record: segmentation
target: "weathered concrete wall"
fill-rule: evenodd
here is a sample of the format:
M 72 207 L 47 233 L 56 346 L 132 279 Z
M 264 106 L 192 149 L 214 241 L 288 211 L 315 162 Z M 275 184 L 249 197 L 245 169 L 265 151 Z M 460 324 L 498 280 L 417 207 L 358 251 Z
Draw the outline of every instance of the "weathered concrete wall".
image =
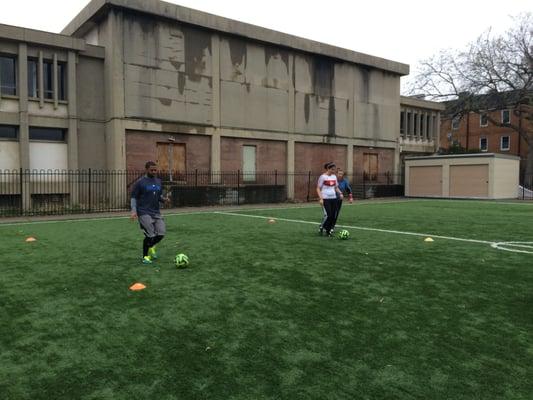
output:
M 76 75 L 77 95 L 78 139 L 78 162 L 80 170 L 89 168 L 98 169 L 106 169 L 106 161 L 105 124 L 105 111 L 104 88 L 102 84 L 104 77 L 104 61 L 100 59 L 80 56 L 78 59 Z
M 278 48 L 247 42 L 243 39 L 231 37 L 222 37 L 220 43 L 220 70 L 221 122 L 221 126 L 288 132 L 289 90 L 290 83 L 288 67 L 288 51 Z
M 230 138 L 221 138 L 221 171 L 233 171 L 242 170 L 243 166 L 243 161 L 242 146 L 247 145 L 256 146 L 256 171 L 284 171 L 286 167 L 287 148 L 286 143 L 282 142 L 274 141 L 257 140 Z
M 125 112 L 126 117 L 134 117 L 167 120 L 175 120 L 198 124 L 211 124 L 212 116 L 212 86 L 211 35 L 204 31 L 156 19 L 149 16 L 134 14 L 124 12 L 124 30 L 123 34 L 124 46 Z

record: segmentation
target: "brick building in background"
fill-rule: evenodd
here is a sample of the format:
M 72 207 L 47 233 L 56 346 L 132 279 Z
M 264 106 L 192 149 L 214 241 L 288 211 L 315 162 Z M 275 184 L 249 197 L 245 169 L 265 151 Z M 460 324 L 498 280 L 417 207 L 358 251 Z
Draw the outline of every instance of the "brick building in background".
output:
M 458 108 L 458 101 L 445 102 L 446 110 L 442 112 L 440 132 L 440 147 L 444 152 L 453 148 L 457 149 L 461 148 L 468 152 L 478 152 L 498 153 L 519 156 L 521 174 L 524 174 L 528 152 L 528 145 L 525 139 L 521 137 L 515 128 L 519 127 L 526 130 L 528 136 L 533 138 L 533 124 L 527 119 L 525 109 L 526 105 L 522 105 L 522 113 L 518 113 L 518 97 L 516 93 L 510 92 L 503 96 L 497 96 L 489 94 L 476 97 L 476 108 L 483 111 L 460 114 Z

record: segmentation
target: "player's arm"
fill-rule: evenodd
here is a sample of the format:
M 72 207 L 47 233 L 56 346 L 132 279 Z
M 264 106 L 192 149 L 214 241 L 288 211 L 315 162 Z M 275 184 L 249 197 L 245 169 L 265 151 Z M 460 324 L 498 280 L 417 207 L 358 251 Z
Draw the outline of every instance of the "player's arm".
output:
M 339 187 L 338 182 L 335 187 L 336 192 L 339 194 L 339 198 L 342 199 L 343 199 L 343 194 Z
M 323 204 L 323 200 L 321 196 L 321 182 L 320 179 L 316 189 L 319 200 L 319 203 L 322 204 Z
M 346 191 L 348 192 L 349 198 L 349 202 L 352 203 L 353 201 L 353 193 L 352 189 L 348 180 L 346 178 Z
M 130 202 L 131 211 L 130 218 L 133 220 L 137 219 L 137 199 L 139 195 L 139 185 L 137 182 L 132 190 Z

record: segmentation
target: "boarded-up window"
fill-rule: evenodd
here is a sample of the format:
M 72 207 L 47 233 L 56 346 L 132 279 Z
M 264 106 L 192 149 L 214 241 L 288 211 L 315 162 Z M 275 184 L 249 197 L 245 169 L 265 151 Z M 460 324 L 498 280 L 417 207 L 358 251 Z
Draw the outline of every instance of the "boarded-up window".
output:
M 368 181 L 373 181 L 377 180 L 378 170 L 378 154 L 364 153 L 363 157 L 364 167 L 364 179 Z
M 179 172 L 184 173 L 186 170 L 186 148 L 185 144 L 167 143 L 157 143 L 157 159 L 156 161 L 160 170 L 162 171 Z M 170 176 L 170 180 L 174 180 L 172 178 L 172 173 Z
M 243 180 L 248 182 L 256 180 L 256 146 L 243 145 L 243 168 L 242 166 L 243 173 Z

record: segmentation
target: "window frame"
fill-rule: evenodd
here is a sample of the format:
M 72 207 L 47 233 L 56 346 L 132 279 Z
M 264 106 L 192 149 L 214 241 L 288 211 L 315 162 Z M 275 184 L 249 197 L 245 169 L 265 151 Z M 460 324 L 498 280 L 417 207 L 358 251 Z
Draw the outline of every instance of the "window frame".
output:
M 0 135 L 0 141 L 18 141 L 19 139 L 19 126 L 15 125 L 4 124 L 0 124 L 0 130 L 2 127 L 13 128 L 14 128 L 15 133 L 15 137 L 5 137 Z
M 510 135 L 503 135 L 501 136 L 500 137 L 500 151 L 510 151 L 511 145 L 511 139 Z M 503 146 L 503 142 L 504 138 L 507 138 L 507 146 L 505 149 Z
M 511 121 L 511 114 L 509 109 L 505 109 L 501 110 L 501 121 L 502 125 L 510 125 Z M 505 120 L 504 122 L 504 120 L 504 113 L 507 113 L 508 117 L 507 123 Z
M 32 142 L 37 142 L 58 143 L 67 143 L 68 131 L 69 130 L 65 128 L 55 127 L 30 126 L 29 129 L 29 141 Z M 32 138 L 32 130 L 36 130 L 34 129 L 49 130 L 54 130 L 61 131 L 62 133 L 62 138 L 61 140 L 55 139 Z
M 460 116 L 454 116 L 456 117 L 452 117 L 451 122 L 451 129 L 454 130 L 459 130 L 460 126 L 461 118 Z
M 17 55 L 13 54 L 0 53 L 0 58 L 10 59 L 13 60 L 13 75 L 14 81 L 12 89 L 13 89 L 14 93 L 4 93 L 2 83 L 2 74 L 0 70 L 0 95 L 3 97 L 8 97 L 10 96 L 17 97 L 19 92 L 18 87 L 18 83 L 19 79 L 18 74 L 18 59 Z
M 257 181 L 257 146 L 253 145 L 243 144 L 242 147 L 242 178 L 244 183 L 253 183 Z M 253 171 L 245 170 L 245 153 L 247 148 L 253 149 L 253 161 L 254 167 Z
M 479 114 L 480 115 L 480 119 L 479 121 L 480 125 L 478 126 L 483 127 L 488 127 L 488 113 L 484 112 Z M 483 118 L 485 118 L 486 119 L 485 124 L 483 124 Z
M 488 137 L 484 136 L 481 136 L 479 139 L 479 147 L 480 151 L 485 152 L 489 151 L 488 150 Z M 483 149 L 482 145 L 482 141 L 485 140 L 485 148 Z
M 39 62 L 38 58 L 28 57 L 27 60 L 27 70 L 28 78 L 27 76 L 28 84 L 28 99 L 39 99 Z M 33 71 L 30 67 L 31 63 L 35 65 L 35 76 L 30 79 L 30 75 Z M 34 83 L 34 87 L 30 87 L 30 83 Z

